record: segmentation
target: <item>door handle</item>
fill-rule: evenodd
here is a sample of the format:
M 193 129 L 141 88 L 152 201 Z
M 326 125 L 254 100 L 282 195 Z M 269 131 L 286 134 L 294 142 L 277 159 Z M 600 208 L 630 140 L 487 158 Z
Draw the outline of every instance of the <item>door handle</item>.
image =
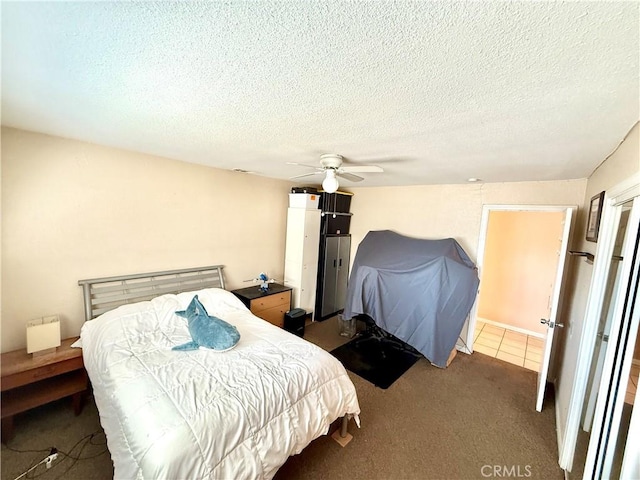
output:
M 342 264 L 342 258 L 340 258 L 339 261 L 339 265 L 341 268 Z
M 540 321 L 541 324 L 545 324 L 549 326 L 551 328 L 560 327 L 558 328 L 563 328 L 565 324 L 552 322 L 550 320 L 542 318 Z
M 337 262 L 335 258 L 333 261 L 333 267 L 336 268 L 337 264 Z

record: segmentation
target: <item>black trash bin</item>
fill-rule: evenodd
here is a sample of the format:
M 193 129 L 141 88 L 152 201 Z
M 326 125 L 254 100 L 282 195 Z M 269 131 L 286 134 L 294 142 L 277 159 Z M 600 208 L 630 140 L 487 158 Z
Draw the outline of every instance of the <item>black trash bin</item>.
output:
M 306 315 L 306 310 L 299 308 L 295 308 L 285 313 L 284 321 L 284 328 L 285 330 L 303 338 L 304 334 Z

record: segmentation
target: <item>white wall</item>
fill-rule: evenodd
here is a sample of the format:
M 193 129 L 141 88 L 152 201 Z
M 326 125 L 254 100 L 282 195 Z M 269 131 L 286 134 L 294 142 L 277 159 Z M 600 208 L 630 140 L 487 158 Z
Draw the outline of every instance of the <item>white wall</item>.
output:
M 574 384 L 584 317 L 593 266 L 579 257 L 574 257 L 570 265 L 570 283 L 563 316 L 565 327 L 562 337 L 562 347 L 557 354 L 560 359 L 556 392 L 556 408 L 558 412 L 558 425 L 563 439 L 571 398 L 571 391 Z M 640 145 L 639 126 L 636 124 L 616 151 L 599 166 L 588 179 L 582 210 L 577 227 L 572 249 L 594 253 L 598 244 L 585 241 L 586 219 L 591 198 L 599 192 L 612 188 L 640 171 Z
M 83 322 L 82 296 L 78 279 L 219 264 L 224 264 L 228 289 L 243 286 L 243 280 L 254 278 L 263 270 L 276 278 L 283 279 L 285 237 L 289 182 L 238 173 L 8 128 L 2 128 L 2 352 L 18 348 L 25 345 L 25 322 L 33 318 L 57 313 L 61 317 L 63 336 L 77 335 Z

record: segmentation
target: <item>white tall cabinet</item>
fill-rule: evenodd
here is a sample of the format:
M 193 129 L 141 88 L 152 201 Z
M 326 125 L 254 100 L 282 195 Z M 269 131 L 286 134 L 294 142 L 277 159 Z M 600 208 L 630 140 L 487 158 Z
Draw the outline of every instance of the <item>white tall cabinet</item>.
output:
M 292 308 L 303 308 L 308 313 L 313 311 L 315 307 L 320 230 L 321 212 L 317 207 L 310 209 L 289 207 L 287 215 L 287 223 L 284 278 L 284 284 L 292 289 Z

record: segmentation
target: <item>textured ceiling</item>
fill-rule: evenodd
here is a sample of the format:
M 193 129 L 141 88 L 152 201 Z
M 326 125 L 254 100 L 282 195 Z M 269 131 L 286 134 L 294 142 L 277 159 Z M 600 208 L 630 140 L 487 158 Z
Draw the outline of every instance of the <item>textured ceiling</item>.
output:
M 384 174 L 365 174 L 361 186 L 460 183 L 473 176 L 489 182 L 585 178 L 612 152 L 639 117 L 639 4 L 635 2 L 510 2 L 243 2 L 2 2 L 2 124 L 10 126 L 228 169 L 238 168 L 281 179 L 306 172 L 285 162 L 317 163 L 321 152 L 340 153 L 353 163 L 378 164 L 386 170 Z

